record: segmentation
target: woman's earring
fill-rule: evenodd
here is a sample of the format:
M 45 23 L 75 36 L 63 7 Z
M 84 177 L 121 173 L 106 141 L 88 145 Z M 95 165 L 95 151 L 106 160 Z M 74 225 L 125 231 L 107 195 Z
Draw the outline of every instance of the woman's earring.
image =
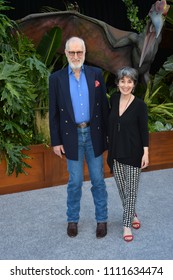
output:
M 134 87 L 132 90 L 132 93 L 134 93 Z
M 117 86 L 117 92 L 119 92 L 119 86 Z

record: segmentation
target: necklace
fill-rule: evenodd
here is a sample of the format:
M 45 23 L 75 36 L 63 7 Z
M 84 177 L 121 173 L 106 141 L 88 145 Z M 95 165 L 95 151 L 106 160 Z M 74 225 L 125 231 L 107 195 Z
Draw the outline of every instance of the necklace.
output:
M 124 113 L 128 106 L 130 102 L 132 95 L 130 93 L 130 97 L 128 99 L 126 104 L 125 105 L 125 106 L 121 112 L 120 116 Z
M 126 104 L 124 108 L 121 112 L 121 114 L 119 114 L 119 117 L 123 114 L 127 108 L 131 100 L 132 95 L 130 93 L 130 97 L 128 99 Z M 119 133 L 121 128 L 120 122 L 120 118 L 119 118 L 119 122 L 117 124 L 117 129 Z

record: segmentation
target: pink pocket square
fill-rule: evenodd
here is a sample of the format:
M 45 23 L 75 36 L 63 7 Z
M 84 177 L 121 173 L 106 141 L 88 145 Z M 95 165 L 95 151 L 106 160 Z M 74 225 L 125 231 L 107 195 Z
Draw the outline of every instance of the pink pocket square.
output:
M 95 87 L 99 87 L 100 85 L 100 83 L 97 79 L 95 82 Z

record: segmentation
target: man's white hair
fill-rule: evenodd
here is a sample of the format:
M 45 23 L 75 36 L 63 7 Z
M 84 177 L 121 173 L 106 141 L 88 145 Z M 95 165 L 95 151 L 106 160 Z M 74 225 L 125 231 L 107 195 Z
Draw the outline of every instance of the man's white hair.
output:
M 82 46 L 84 51 L 86 51 L 85 43 L 84 40 L 78 37 L 73 37 L 69 38 L 66 42 L 65 46 L 65 50 L 69 50 L 69 44 L 73 42 L 77 42 L 76 41 L 80 42 Z

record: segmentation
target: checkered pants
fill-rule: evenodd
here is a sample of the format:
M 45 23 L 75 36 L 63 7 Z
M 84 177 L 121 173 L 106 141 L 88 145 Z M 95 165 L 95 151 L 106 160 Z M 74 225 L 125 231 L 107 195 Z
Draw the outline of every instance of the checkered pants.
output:
M 127 165 L 118 162 L 118 161 L 114 160 L 113 169 L 113 173 L 118 189 L 122 203 L 123 207 L 123 226 L 128 227 L 132 226 L 131 225 L 132 219 L 134 218 L 135 214 L 135 207 L 137 195 L 139 181 L 141 170 L 140 168 Z

